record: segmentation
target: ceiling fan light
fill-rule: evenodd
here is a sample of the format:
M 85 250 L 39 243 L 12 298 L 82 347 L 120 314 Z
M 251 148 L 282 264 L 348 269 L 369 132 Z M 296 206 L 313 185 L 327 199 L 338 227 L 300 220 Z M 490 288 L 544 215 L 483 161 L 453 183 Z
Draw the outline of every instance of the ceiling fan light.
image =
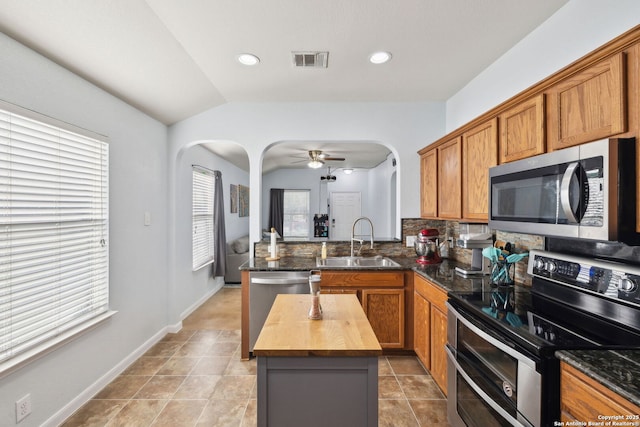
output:
M 376 64 L 382 64 L 388 62 L 391 58 L 392 57 L 391 53 L 383 51 L 379 51 L 381 52 L 374 52 L 374 53 L 370 55 L 369 59 L 371 63 Z
M 244 65 L 251 66 L 257 65 L 260 61 L 260 59 L 256 56 L 252 54 L 247 53 L 243 53 L 243 54 L 238 55 L 237 59 L 240 63 Z
M 344 170 L 343 168 L 343 173 L 348 175 L 352 174 L 354 170 L 351 168 L 345 168 Z
M 319 160 L 313 160 L 308 163 L 308 167 L 315 169 L 322 167 L 324 164 L 325 163 Z

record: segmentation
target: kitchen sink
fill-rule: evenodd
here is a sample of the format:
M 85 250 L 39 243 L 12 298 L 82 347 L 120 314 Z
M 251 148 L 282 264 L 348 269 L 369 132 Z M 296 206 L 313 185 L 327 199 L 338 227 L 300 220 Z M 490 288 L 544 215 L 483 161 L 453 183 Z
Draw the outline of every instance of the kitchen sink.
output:
M 386 257 L 377 256 L 373 257 L 355 257 L 345 256 L 343 257 L 328 257 L 325 259 L 318 257 L 316 259 L 316 266 L 319 267 L 353 268 L 368 268 L 391 267 L 399 267 L 400 265 L 396 262 Z

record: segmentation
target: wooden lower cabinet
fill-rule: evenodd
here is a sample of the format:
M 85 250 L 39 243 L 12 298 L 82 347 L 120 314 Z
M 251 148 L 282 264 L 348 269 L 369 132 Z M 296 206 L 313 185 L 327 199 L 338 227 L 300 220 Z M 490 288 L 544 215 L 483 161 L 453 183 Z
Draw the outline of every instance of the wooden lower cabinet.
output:
M 430 335 L 430 303 L 421 294 L 414 290 L 414 350 L 417 356 L 427 370 L 431 370 Z
M 405 290 L 404 271 L 386 271 L 352 270 L 348 271 L 338 270 L 322 270 L 321 293 L 345 293 L 356 294 L 380 344 L 383 349 L 405 349 Z
M 433 306 L 431 310 L 431 343 L 433 350 L 431 353 L 431 367 L 430 372 L 435 381 L 440 387 L 446 395 L 447 391 L 447 355 L 445 350 L 445 346 L 447 342 L 447 317 L 446 312 L 443 313 L 438 307 Z
M 382 348 L 396 348 L 400 349 L 404 347 L 404 289 L 366 289 L 362 291 L 362 305 L 365 313 L 377 337 Z
M 447 315 L 446 307 L 447 293 L 438 286 L 430 282 L 416 273 L 414 277 L 414 350 L 426 369 L 430 372 L 433 378 L 446 396 L 447 392 L 447 358 L 445 348 L 447 340 Z
M 561 402 L 561 421 L 579 421 L 585 423 L 602 421 L 602 416 L 621 416 L 625 422 L 640 422 L 636 417 L 640 415 L 640 407 L 627 400 L 565 362 L 561 362 L 561 390 L 560 394 Z

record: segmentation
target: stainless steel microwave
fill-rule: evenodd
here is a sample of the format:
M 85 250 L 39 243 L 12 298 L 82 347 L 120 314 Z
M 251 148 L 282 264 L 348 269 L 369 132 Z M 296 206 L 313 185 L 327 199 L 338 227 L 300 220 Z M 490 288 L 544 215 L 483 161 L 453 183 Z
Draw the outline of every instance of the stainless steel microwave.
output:
M 636 152 L 635 139 L 608 139 L 576 146 L 489 168 L 489 227 L 498 230 L 550 236 L 591 239 L 603 241 L 619 241 L 631 244 L 639 244 L 636 229 L 636 185 L 637 177 L 635 171 Z

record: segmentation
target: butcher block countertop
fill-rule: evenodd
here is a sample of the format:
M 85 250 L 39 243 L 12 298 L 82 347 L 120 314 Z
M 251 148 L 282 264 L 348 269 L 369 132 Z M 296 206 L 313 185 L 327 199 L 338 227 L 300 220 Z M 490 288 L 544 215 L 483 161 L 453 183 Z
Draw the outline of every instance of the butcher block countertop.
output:
M 252 351 L 255 356 L 321 356 L 325 357 L 350 356 L 378 356 L 382 354 L 381 347 L 356 296 L 352 295 L 324 294 L 320 295 L 320 302 L 323 312 L 323 320 L 308 320 L 308 313 L 312 303 L 312 294 L 278 294 Z

